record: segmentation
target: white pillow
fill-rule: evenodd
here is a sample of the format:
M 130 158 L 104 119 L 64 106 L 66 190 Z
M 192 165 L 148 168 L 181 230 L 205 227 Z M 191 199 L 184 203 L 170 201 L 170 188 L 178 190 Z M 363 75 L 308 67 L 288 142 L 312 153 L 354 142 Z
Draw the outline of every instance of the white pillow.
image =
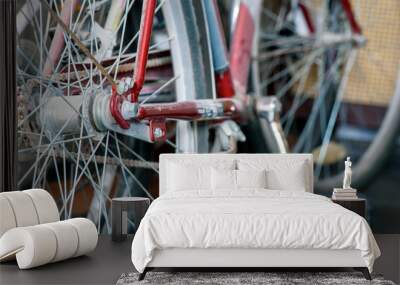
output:
M 304 164 L 295 165 L 291 171 L 290 178 L 284 171 L 280 171 L 275 169 L 269 170 L 267 172 L 267 188 L 273 190 L 301 191 L 306 192 L 306 188 L 308 177 L 307 169 Z
M 167 165 L 167 174 L 168 174 L 166 186 L 168 191 L 175 191 L 198 190 L 211 190 L 212 188 L 211 178 L 212 174 L 212 169 L 223 169 L 224 171 L 228 171 L 235 168 L 236 162 L 232 160 L 230 161 L 223 160 L 219 161 L 215 161 L 211 164 L 206 161 L 199 163 L 191 163 L 186 160 L 184 161 L 179 161 L 169 162 Z
M 236 189 L 236 170 L 224 169 L 220 169 L 212 168 L 211 173 L 211 180 L 212 186 L 210 187 L 214 190 L 226 190 L 231 191 Z
M 264 168 L 263 170 L 235 170 L 236 176 L 237 189 L 238 188 L 267 188 L 267 172 Z
M 206 189 L 210 187 L 210 183 L 209 179 L 205 179 L 207 173 L 210 169 L 205 168 L 207 167 L 190 166 L 183 164 L 169 163 L 168 168 L 167 189 L 174 191 L 182 191 L 196 189 Z
M 299 160 L 295 158 L 291 158 L 281 157 L 283 158 L 265 159 L 258 158 L 250 159 L 238 159 L 237 163 L 239 170 L 253 170 L 266 169 L 267 177 L 267 188 L 273 190 L 305 191 L 311 187 L 312 179 L 310 182 L 310 170 L 307 164 L 308 160 Z
M 266 175 L 266 170 L 237 170 L 217 169 L 213 168 L 211 172 L 212 189 L 221 191 L 222 190 L 227 190 L 231 191 L 234 190 L 238 190 L 242 188 L 266 188 L 267 184 Z

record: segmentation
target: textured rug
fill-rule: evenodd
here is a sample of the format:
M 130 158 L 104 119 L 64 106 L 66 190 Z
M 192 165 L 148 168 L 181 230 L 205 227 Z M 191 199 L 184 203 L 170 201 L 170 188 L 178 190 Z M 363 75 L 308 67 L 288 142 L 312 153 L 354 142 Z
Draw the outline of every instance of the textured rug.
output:
M 138 273 L 132 273 L 122 274 L 116 285 L 151 284 L 155 284 L 159 285 L 168 284 L 176 285 L 193 284 L 220 284 L 224 285 L 241 284 L 277 284 L 281 285 L 302 284 L 317 284 L 338 285 L 357 284 L 396 285 L 393 282 L 386 280 L 381 276 L 373 275 L 373 281 L 366 280 L 360 272 L 320 272 L 316 273 L 312 272 L 148 272 L 144 280 L 138 282 Z

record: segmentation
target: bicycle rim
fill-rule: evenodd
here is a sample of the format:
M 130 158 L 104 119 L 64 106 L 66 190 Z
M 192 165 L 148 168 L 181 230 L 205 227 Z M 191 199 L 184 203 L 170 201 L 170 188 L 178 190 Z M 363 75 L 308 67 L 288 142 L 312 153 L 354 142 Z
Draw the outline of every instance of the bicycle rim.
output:
M 208 152 L 208 125 L 179 122 L 168 122 L 168 137 L 165 144 L 151 144 L 107 130 L 101 132 L 93 126 L 91 111 L 86 108 L 86 102 L 111 90 L 103 76 L 63 30 L 65 44 L 57 60 L 53 62 L 49 74 L 42 74 L 46 69 L 52 42 L 56 34 L 57 24 L 38 0 L 29 0 L 20 4 L 17 19 L 25 19 L 19 27 L 17 50 L 19 54 L 18 69 L 18 126 L 19 188 L 42 187 L 51 191 L 58 203 L 61 217 L 88 216 L 97 224 L 99 231 L 110 231 L 109 208 L 111 197 L 136 195 L 153 197 L 157 196 L 157 191 L 152 182 L 158 175 L 157 154 L 161 152 Z M 213 93 L 210 79 L 212 75 L 209 51 L 205 46 L 208 42 L 207 34 L 203 30 L 205 26 L 203 12 L 201 4 L 177 0 L 158 2 L 150 53 L 157 55 L 150 57 L 144 90 L 140 96 L 139 102 L 166 102 L 210 98 Z M 78 1 L 66 0 L 62 1 L 49 1 L 50 6 L 59 16 L 68 18 L 67 26 L 77 34 L 82 42 L 116 80 L 133 75 L 131 69 L 137 37 L 138 20 L 132 20 L 137 4 L 130 0 L 97 1 L 91 0 Z M 125 5 L 120 21 L 114 23 L 107 21 L 107 11 L 112 10 L 113 2 Z M 103 28 L 115 26 L 114 36 Z M 62 13 L 67 5 L 72 5 L 68 13 Z M 107 48 L 106 42 L 113 47 Z
M 398 112 L 400 95 L 396 88 L 400 59 L 396 45 L 400 35 L 393 26 L 400 26 L 400 18 L 395 14 L 398 8 L 395 1 L 389 1 L 383 6 L 371 1 L 351 1 L 354 13 L 361 27 L 365 42 L 356 42 L 362 38 L 351 38 L 354 34 L 339 1 L 334 6 L 335 1 L 279 1 L 265 5 L 260 17 L 257 55 L 258 59 L 252 64 L 254 89 L 258 96 L 276 95 L 283 103 L 282 126 L 292 151 L 297 152 L 314 152 L 316 190 L 327 194 L 335 187 L 340 187 L 342 181 L 343 160 L 347 155 L 357 162 L 353 166 L 353 186 L 361 188 L 372 179 L 387 157 L 400 126 Z M 311 34 L 304 15 L 294 3 L 303 3 L 314 22 L 315 34 Z M 266 124 L 262 119 L 260 124 Z M 266 138 L 271 134 L 265 133 Z M 387 29 L 384 25 L 392 27 Z

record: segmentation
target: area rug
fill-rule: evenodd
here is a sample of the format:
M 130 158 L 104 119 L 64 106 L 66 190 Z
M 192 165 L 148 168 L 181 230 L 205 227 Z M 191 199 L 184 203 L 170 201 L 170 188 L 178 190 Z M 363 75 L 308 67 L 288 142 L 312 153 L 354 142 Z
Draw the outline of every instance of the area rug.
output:
M 267 272 L 148 272 L 144 280 L 138 282 L 138 273 L 132 273 L 122 274 L 116 284 L 118 285 L 149 284 L 155 284 L 159 285 L 168 284 L 174 285 L 195 284 L 211 284 L 215 285 L 219 284 L 223 285 L 242 284 L 269 284 L 273 285 L 277 284 L 282 285 L 301 284 L 348 285 L 353 284 L 396 285 L 392 281 L 384 280 L 382 276 L 377 275 L 373 275 L 373 281 L 366 280 L 361 273 L 357 272 Z

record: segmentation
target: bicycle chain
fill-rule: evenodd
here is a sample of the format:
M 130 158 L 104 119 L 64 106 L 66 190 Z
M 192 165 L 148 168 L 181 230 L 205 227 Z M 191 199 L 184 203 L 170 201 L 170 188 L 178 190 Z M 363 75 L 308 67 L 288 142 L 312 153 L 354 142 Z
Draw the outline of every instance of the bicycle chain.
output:
M 80 49 L 92 62 L 97 68 L 100 72 L 109 82 L 112 86 L 117 84 L 111 76 L 114 73 L 109 73 L 106 69 L 90 52 L 84 44 L 80 41 L 78 37 L 62 20 L 51 8 L 49 4 L 44 0 L 40 0 L 44 4 L 51 15 L 63 29 L 66 34 L 68 34 L 75 43 Z M 87 72 L 83 70 L 81 71 L 71 72 L 57 75 L 55 79 L 62 81 L 63 80 L 71 79 L 76 80 L 83 75 L 83 76 L 87 74 Z M 160 66 L 171 62 L 171 57 L 160 58 L 148 59 L 147 63 L 146 68 L 150 68 Z M 123 64 L 118 68 L 117 72 L 130 72 L 134 70 L 134 63 L 129 63 L 127 64 Z
M 52 10 L 50 6 L 45 0 L 41 0 L 42 4 L 44 4 L 51 15 L 63 29 L 65 33 L 67 33 L 75 43 L 81 50 L 92 62 L 98 69 L 103 76 L 107 79 L 112 86 L 116 86 L 116 84 L 114 80 L 106 70 L 97 60 L 90 52 L 85 45 L 81 42 L 76 34 L 71 30 L 69 28 L 56 13 Z
M 67 35 L 71 37 L 71 38 L 79 48 L 92 62 L 112 86 L 117 85 L 111 75 L 116 73 L 124 73 L 133 72 L 135 63 L 129 63 L 121 64 L 116 71 L 109 73 L 106 69 L 90 52 L 84 44 L 80 41 L 78 37 L 62 20 L 51 8 L 49 4 L 44 0 L 40 0 L 44 5 L 52 16 L 62 28 Z M 66 73 L 62 73 L 54 75 L 49 80 L 59 81 L 68 80 L 76 80 L 88 74 L 86 70 L 83 70 Z M 158 163 L 152 162 L 145 162 L 140 160 L 128 159 L 121 159 L 124 164 L 129 167 L 136 167 L 152 169 L 158 169 Z M 146 68 L 152 68 L 171 63 L 171 56 L 165 56 L 158 58 L 148 59 Z M 25 85 L 25 92 L 20 93 L 32 94 L 34 88 L 40 84 L 40 79 L 29 79 Z M 120 165 L 120 160 L 108 157 L 106 160 L 108 164 L 116 165 Z M 104 156 L 95 156 L 96 163 L 104 163 Z M 90 154 L 80 154 L 90 158 Z M 25 104 L 21 101 L 21 107 Z M 22 119 L 19 115 L 17 119 Z M 22 112 L 19 112 L 23 117 Z
M 119 159 L 111 157 L 107 157 L 105 161 L 107 165 L 112 165 L 121 166 L 121 161 L 126 167 L 131 168 L 139 168 L 150 169 L 154 170 L 154 169 L 158 170 L 159 166 L 158 162 L 150 162 L 141 160 L 133 159 L 127 159 L 123 158 Z M 104 164 L 104 156 L 98 155 L 96 155 L 92 157 L 92 155 L 88 153 L 80 153 L 79 156 L 81 161 L 86 161 L 90 159 L 95 161 L 100 164 Z M 63 158 L 64 156 L 63 152 L 62 151 L 54 150 L 54 155 L 59 158 Z M 68 152 L 69 155 L 73 155 L 73 159 L 77 160 L 78 154 L 73 152 Z
M 56 76 L 55 77 L 56 80 L 60 81 L 64 81 L 69 79 L 76 80 L 80 78 L 80 77 L 87 76 L 87 71 L 83 70 L 79 71 L 67 73 L 62 73 Z M 171 63 L 171 58 L 169 55 L 168 57 L 149 59 L 148 59 L 147 63 L 146 68 L 153 68 L 163 66 L 163 65 Z M 117 73 L 124 73 L 133 72 L 134 68 L 134 63 L 128 63 L 124 64 L 121 64 L 118 68 Z M 115 70 L 114 72 L 110 72 L 110 75 L 115 75 Z
M 76 71 L 67 73 L 63 73 L 52 75 L 51 80 L 54 81 L 58 81 L 77 80 L 83 77 L 88 75 L 86 70 L 82 70 L 80 71 Z M 154 68 L 162 66 L 171 63 L 171 56 L 165 56 L 165 57 L 149 59 L 148 60 L 146 68 Z M 27 90 L 26 94 L 31 94 L 33 88 L 40 84 L 40 79 L 29 79 L 25 85 L 26 90 Z M 134 68 L 134 63 L 128 63 L 122 64 L 118 67 L 118 73 L 124 73 L 133 72 Z M 110 75 L 116 74 L 115 72 L 111 72 Z

